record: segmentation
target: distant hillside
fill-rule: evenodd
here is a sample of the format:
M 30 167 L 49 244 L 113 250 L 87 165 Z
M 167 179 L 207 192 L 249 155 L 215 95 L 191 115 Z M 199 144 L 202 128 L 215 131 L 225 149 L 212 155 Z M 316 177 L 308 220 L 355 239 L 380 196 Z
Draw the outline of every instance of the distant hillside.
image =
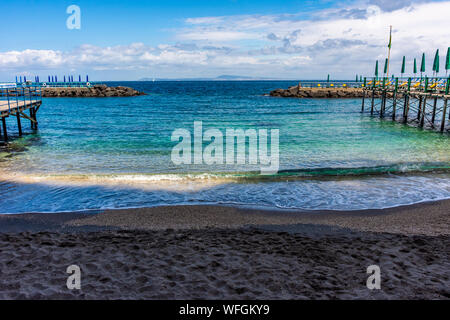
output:
M 253 80 L 277 80 L 277 79 L 258 77 L 239 76 L 233 75 L 220 75 L 220 76 L 213 78 L 149 78 L 147 77 L 139 79 L 139 81 L 192 81 L 232 81 Z

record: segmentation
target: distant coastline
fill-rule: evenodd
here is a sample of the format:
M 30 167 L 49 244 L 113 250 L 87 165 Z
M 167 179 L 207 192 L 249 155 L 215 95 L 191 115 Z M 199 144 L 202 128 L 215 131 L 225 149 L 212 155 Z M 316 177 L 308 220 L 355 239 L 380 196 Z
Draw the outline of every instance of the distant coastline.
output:
M 187 78 L 155 78 L 145 77 L 138 80 L 139 81 L 247 81 L 270 80 L 283 80 L 281 79 L 270 78 L 262 77 L 251 77 L 245 76 L 225 75 L 221 75 L 217 77 L 213 77 L 207 78 L 209 77 Z
M 222 75 L 217 77 L 204 77 L 182 78 L 155 78 L 147 77 L 141 78 L 135 81 L 153 82 L 164 81 L 170 82 L 171 81 L 281 81 L 292 81 L 297 82 L 301 81 L 314 82 L 323 82 L 324 80 L 318 79 L 310 80 L 312 79 L 294 78 L 290 79 L 280 78 L 256 77 L 239 76 L 227 75 Z M 341 79 L 339 80 L 333 80 L 334 83 L 340 83 L 351 82 L 355 80 Z M 105 81 L 108 82 L 118 82 L 116 81 Z M 133 79 L 129 81 L 134 81 Z

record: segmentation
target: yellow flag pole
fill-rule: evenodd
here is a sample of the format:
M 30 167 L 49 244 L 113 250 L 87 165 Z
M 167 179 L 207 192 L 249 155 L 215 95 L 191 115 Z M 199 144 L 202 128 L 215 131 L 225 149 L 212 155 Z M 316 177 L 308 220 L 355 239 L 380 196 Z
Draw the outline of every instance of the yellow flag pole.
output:
M 387 77 L 389 81 L 389 73 L 390 57 L 391 48 L 392 34 L 392 24 L 390 27 L 390 34 L 388 48 L 388 55 L 387 72 Z

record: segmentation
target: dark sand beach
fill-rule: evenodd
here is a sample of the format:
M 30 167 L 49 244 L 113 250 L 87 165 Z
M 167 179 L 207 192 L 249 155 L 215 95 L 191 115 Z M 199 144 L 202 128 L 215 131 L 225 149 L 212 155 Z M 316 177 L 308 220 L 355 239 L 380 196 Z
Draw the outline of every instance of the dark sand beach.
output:
M 450 299 L 450 280 L 448 272 L 450 268 L 450 200 L 388 209 L 346 212 L 298 212 L 253 210 L 214 206 L 182 206 L 119 210 L 109 210 L 104 212 L 6 215 L 0 216 L 0 299 L 269 299 Z M 66 268 L 73 264 L 79 265 L 82 273 L 81 290 L 68 290 Z M 366 268 L 374 263 L 381 268 L 381 290 L 368 290 Z

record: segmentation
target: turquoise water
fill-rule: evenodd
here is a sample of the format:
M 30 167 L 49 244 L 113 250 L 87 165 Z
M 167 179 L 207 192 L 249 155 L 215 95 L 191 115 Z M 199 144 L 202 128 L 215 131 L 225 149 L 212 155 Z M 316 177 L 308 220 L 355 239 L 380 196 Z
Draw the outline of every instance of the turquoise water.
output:
M 296 84 L 288 81 L 232 82 L 145 82 L 111 83 L 111 85 L 128 85 L 145 92 L 149 95 L 129 98 L 61 98 L 45 99 L 38 113 L 39 131 L 16 140 L 0 156 L 0 168 L 3 177 L 0 183 L 0 212 L 5 213 L 38 211 L 45 212 L 183 204 L 216 203 L 277 208 L 328 209 L 358 209 L 387 207 L 450 197 L 450 136 L 405 126 L 360 114 L 361 99 L 286 99 L 263 96 L 271 90 Z M 171 141 L 171 134 L 175 129 L 184 128 L 192 132 L 194 121 L 202 121 L 204 129 L 216 128 L 224 132 L 228 128 L 279 129 L 279 174 L 263 177 L 259 173 L 260 165 L 175 165 L 171 160 L 171 152 L 176 143 Z M 8 118 L 11 134 L 15 129 L 14 121 Z

